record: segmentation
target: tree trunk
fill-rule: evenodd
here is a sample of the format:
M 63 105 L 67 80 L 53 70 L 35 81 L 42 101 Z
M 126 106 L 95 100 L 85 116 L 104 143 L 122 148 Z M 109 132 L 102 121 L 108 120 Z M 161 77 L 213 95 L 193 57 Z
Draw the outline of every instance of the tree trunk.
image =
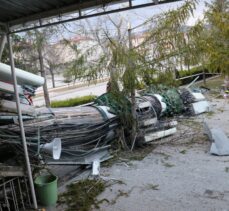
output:
M 41 47 L 38 47 L 38 52 L 40 67 L 41 75 L 44 79 L 43 92 L 44 90 L 44 96 L 46 107 L 50 107 L 50 101 L 47 85 L 47 81 L 46 72 L 44 68 L 44 61 L 42 53 Z
M 6 42 L 6 35 L 3 34 L 0 39 L 0 62 L 2 58 L 2 56 Z
M 205 75 L 206 72 L 204 68 L 203 73 L 203 80 L 205 87 L 206 85 L 206 73 Z
M 131 90 L 131 111 L 133 123 L 132 122 L 131 137 L 131 151 L 134 147 L 136 138 L 137 130 L 137 124 L 136 120 L 137 122 L 136 115 L 136 107 L 135 90 L 135 81 L 132 81 L 133 85 L 132 89 Z M 129 46 L 130 51 L 132 48 L 131 31 L 131 28 L 129 28 L 128 30 Z M 128 61 L 130 62 L 130 67 L 133 67 L 134 70 L 133 64 L 132 61 Z M 135 76 L 130 78 L 132 79 L 130 80 L 135 80 Z M 131 74 L 133 74 L 132 72 Z
M 188 60 L 187 67 L 189 73 L 190 71 L 190 65 Z
M 55 84 L 55 78 L 54 73 L 52 68 L 49 68 L 50 73 L 51 75 L 52 83 L 52 87 L 55 88 L 56 87 Z

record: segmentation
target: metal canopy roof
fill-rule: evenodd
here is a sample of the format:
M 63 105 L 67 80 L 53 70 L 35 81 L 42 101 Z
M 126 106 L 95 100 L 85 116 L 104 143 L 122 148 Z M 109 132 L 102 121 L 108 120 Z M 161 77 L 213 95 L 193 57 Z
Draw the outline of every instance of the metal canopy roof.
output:
M 46 26 L 51 24 L 40 20 L 52 17 L 61 17 L 53 22 L 51 23 L 54 24 L 61 22 L 66 22 L 74 20 L 86 18 L 95 16 L 118 12 L 130 9 L 134 9 L 142 7 L 151 6 L 159 4 L 174 2 L 182 0 L 152 0 L 148 3 L 139 3 L 136 5 L 134 5 L 135 0 L 0 0 L 0 25 L 7 25 L 14 28 L 11 32 L 15 32 L 27 30 Z M 103 10 L 89 15 L 82 14 L 81 11 L 85 9 L 89 9 L 94 7 L 103 8 Z M 129 6 L 113 9 L 107 10 L 105 6 L 112 4 L 125 3 Z M 78 17 L 61 20 L 62 14 L 78 12 Z M 35 22 L 37 23 L 32 26 L 26 23 L 28 23 Z M 16 25 L 21 30 L 15 30 Z
M 0 0 L 0 21 L 4 23 L 8 23 L 11 25 L 19 24 L 23 22 L 30 21 L 42 18 L 50 17 L 51 16 L 79 10 L 79 9 L 83 9 L 95 6 L 102 5 L 113 2 L 120 2 L 120 0 Z

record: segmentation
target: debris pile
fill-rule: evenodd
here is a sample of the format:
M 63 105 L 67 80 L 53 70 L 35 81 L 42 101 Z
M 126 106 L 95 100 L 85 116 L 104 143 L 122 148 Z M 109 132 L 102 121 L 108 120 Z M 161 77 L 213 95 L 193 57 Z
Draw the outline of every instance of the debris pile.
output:
M 172 88 L 161 85 L 157 87 L 151 86 L 142 94 L 144 98 L 148 99 L 156 115 L 155 116 L 154 121 L 145 128 L 141 128 L 141 131 L 144 135 L 144 141 L 147 142 L 153 141 L 176 133 L 176 129 L 177 121 L 167 121 L 169 120 L 163 121 L 164 117 L 171 117 L 177 115 L 196 115 L 205 112 L 209 111 L 209 105 L 204 96 L 201 92 L 195 92 L 188 88 L 181 89 L 177 89 L 173 87 Z
M 129 132 L 131 119 L 131 103 L 130 99 L 124 96 L 116 96 L 110 92 L 102 95 L 96 99 L 92 105 L 76 107 L 60 108 L 41 108 L 35 109 L 28 97 L 34 95 L 35 89 L 43 84 L 44 80 L 40 77 L 16 68 L 16 73 L 19 85 L 21 104 L 27 143 L 31 158 L 39 162 L 50 164 L 90 165 L 94 166 L 94 172 L 98 172 L 99 163 L 112 157 L 109 151 L 111 145 L 118 136 L 117 129 L 123 127 L 125 136 L 131 135 Z M 176 128 L 177 122 L 163 118 L 182 114 L 193 115 L 208 111 L 209 107 L 208 103 L 200 92 L 193 91 L 191 88 L 179 89 L 162 86 L 156 87 L 152 86 L 136 97 L 137 130 L 136 144 L 147 143 L 176 133 Z M 21 136 L 17 121 L 17 113 L 13 86 L 9 83 L 11 79 L 10 67 L 4 64 L 0 64 L 1 81 L 0 84 L 1 95 L 0 120 L 0 145 L 10 145 L 17 149 L 17 153 L 23 152 L 21 144 Z
M 93 166 L 92 175 L 98 175 L 100 163 L 112 157 L 110 152 L 111 146 L 119 137 L 120 128 L 124 129 L 124 138 L 130 136 L 131 112 L 131 101 L 128 97 L 122 96 L 116 96 L 110 92 L 102 95 L 95 100 L 93 104 L 78 107 L 58 108 L 39 108 L 35 109 L 32 105 L 31 95 L 33 96 L 37 87 L 41 86 L 44 82 L 43 78 L 16 68 L 16 73 L 18 81 L 21 107 L 25 133 L 31 162 L 38 165 L 42 163 L 53 165 L 76 165 Z M 202 93 L 187 87 L 183 89 L 170 88 L 161 86 L 162 87 L 150 87 L 144 92 L 136 96 L 136 107 L 137 135 L 134 143 L 131 148 L 136 144 L 144 144 L 176 133 L 177 122 L 167 118 L 177 115 L 195 115 L 209 110 L 209 105 Z M 0 163 L 10 166 L 12 161 L 18 165 L 22 162 L 23 154 L 21 135 L 18 125 L 17 109 L 14 97 L 14 89 L 11 80 L 11 72 L 9 66 L 0 63 L 0 73 L 1 77 L 0 86 L 0 145 L 1 151 L 5 151 L 10 155 L 11 149 L 14 153 L 13 156 L 0 155 Z M 0 199 L 0 209 L 3 204 Z M 17 203 L 14 199 L 13 203 Z M 10 188 L 13 188 L 12 183 Z
M 35 119 L 24 122 L 24 125 L 27 142 L 30 150 L 33 155 L 38 155 L 42 154 L 42 159 L 44 159 L 46 163 L 51 164 L 91 164 L 95 155 L 101 160 L 105 160 L 110 157 L 108 149 L 110 142 L 114 139 L 116 134 L 114 132 L 118 125 L 117 119 L 113 114 L 108 115 L 105 107 L 87 106 L 83 107 L 61 108 L 50 109 L 44 108 L 36 110 L 36 117 Z M 13 124 L 12 125 L 2 126 L 0 132 L 0 142 L 11 143 L 20 147 L 21 140 L 20 131 L 17 125 Z M 61 141 L 61 145 L 56 141 L 57 137 Z M 58 162 L 54 159 L 57 158 Z
M 206 100 L 204 96 L 200 91 L 196 89 L 194 90 L 188 87 L 187 88 L 177 89 L 173 87 L 168 87 L 161 85 L 156 87 L 154 86 L 149 87 L 146 91 L 139 93 L 142 94 L 136 97 L 136 111 L 137 117 L 138 133 L 137 142 L 145 143 L 159 139 L 176 133 L 176 128 L 177 122 L 166 119 L 166 117 L 172 117 L 178 115 L 188 115 L 186 116 L 201 114 L 201 113 L 209 111 L 209 104 Z M 99 97 L 95 100 L 95 104 L 101 106 L 106 106 L 110 108 L 109 111 L 118 116 L 126 120 L 131 117 L 131 99 L 124 97 L 118 98 L 110 92 Z

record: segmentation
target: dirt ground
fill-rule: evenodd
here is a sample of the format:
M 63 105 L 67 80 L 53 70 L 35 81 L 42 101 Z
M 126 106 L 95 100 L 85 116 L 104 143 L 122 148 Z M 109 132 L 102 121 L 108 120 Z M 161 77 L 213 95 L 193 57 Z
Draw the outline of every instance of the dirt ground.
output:
M 99 200 L 106 199 L 100 206 L 99 210 L 104 211 L 152 211 L 191 210 L 195 211 L 212 210 L 229 210 L 229 157 L 225 156 L 214 156 L 209 153 L 210 143 L 205 135 L 203 135 L 203 121 L 206 121 L 210 127 L 217 127 L 221 128 L 229 135 L 229 100 L 221 99 L 211 99 L 211 112 L 197 117 L 186 119 L 180 118 L 179 125 L 177 134 L 156 144 L 154 149 L 143 160 L 139 161 L 126 159 L 116 163 L 111 167 L 101 168 L 101 176 L 108 180 L 115 180 L 122 181 L 107 188 L 98 198 Z

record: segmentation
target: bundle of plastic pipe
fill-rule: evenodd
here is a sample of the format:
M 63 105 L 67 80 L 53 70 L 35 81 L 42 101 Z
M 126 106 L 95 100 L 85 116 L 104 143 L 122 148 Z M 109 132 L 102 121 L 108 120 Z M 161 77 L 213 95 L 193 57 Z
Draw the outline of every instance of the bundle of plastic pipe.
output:
M 12 79 L 11 67 L 9 65 L 2 63 L 0 63 L 0 109 L 1 117 L 0 124 L 5 121 L 6 118 L 8 123 L 9 117 L 10 117 L 17 113 L 16 104 L 14 96 L 14 89 Z M 17 68 L 15 68 L 15 71 L 18 84 L 18 90 L 20 97 L 21 104 L 22 114 L 27 115 L 34 115 L 34 108 L 31 106 L 32 102 L 31 96 L 33 96 L 37 87 L 44 85 L 44 78 L 36 75 Z

